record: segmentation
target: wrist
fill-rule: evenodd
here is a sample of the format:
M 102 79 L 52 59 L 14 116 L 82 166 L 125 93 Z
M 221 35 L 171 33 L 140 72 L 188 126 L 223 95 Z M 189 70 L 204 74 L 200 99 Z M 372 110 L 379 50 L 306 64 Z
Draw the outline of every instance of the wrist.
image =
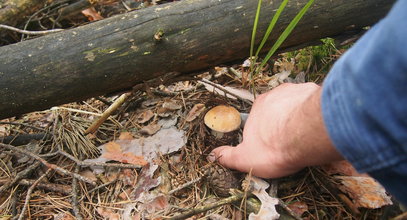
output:
M 293 110 L 287 120 L 283 134 L 285 134 L 283 146 L 284 152 L 287 156 L 285 164 L 291 164 L 294 166 L 302 167 L 326 164 L 327 163 L 343 159 L 333 145 L 329 137 L 323 121 L 321 106 L 321 95 L 322 89 L 319 87 L 314 91 L 295 108 Z

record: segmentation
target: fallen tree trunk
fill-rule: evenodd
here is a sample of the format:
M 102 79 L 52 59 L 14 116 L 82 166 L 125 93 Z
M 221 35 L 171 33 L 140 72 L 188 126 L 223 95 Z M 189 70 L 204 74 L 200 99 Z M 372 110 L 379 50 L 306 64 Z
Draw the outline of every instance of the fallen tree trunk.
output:
M 112 17 L 104 20 L 72 29 L 0 48 L 0 118 L 5 118 L 69 102 L 83 100 L 88 98 L 131 87 L 136 84 L 172 72 L 188 73 L 223 63 L 248 57 L 252 25 L 258 1 L 248 0 L 184 0 Z M 393 2 L 385 0 L 338 0 L 334 1 L 322 0 L 316 2 L 305 15 L 291 35 L 281 47 L 290 47 L 328 36 L 336 35 L 349 30 L 359 30 L 363 27 L 374 23 L 386 14 Z M 290 1 L 276 26 L 272 39 L 276 39 L 307 0 Z M 259 26 L 260 33 L 256 36 L 262 35 L 281 0 L 263 1 Z

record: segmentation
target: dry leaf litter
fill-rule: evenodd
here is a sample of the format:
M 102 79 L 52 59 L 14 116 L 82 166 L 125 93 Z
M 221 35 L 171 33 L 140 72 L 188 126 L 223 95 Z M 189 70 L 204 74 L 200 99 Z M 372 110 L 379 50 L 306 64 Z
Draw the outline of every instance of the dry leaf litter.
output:
M 34 219 L 74 219 L 80 216 L 85 219 L 182 219 L 191 218 L 260 219 L 297 218 L 316 219 L 350 219 L 366 216 L 370 219 L 375 219 L 382 215 L 385 209 L 380 207 L 393 203 L 382 187 L 369 177 L 350 172 L 349 164 L 334 165 L 330 168 L 308 168 L 295 175 L 274 181 L 264 180 L 227 169 L 206 159 L 212 148 L 222 145 L 224 140 L 214 137 L 209 128 L 202 123 L 205 112 L 217 105 L 233 106 L 242 113 L 248 113 L 254 96 L 250 91 L 241 87 L 240 77 L 224 73 L 214 78 L 208 72 L 199 76 L 202 80 L 183 82 L 152 88 L 153 95 L 140 91 L 102 124 L 94 134 L 83 135 L 84 131 L 99 117 L 108 106 L 99 100 L 91 99 L 81 104 L 67 104 L 47 111 L 32 113 L 13 120 L 15 124 L 1 124 L 3 136 L 19 136 L 42 133 L 43 137 L 18 147 L 44 159 L 48 164 L 40 164 L 33 156 L 4 149 L 1 153 L 1 185 L 0 209 L 3 219 L 20 214 L 26 200 L 27 189 L 40 176 L 50 170 L 43 180 L 37 185 L 30 196 L 26 217 Z M 264 76 L 257 82 L 259 94 L 271 88 L 272 77 Z M 241 138 L 241 129 L 232 134 L 236 145 Z M 82 176 L 86 180 L 73 181 L 72 172 Z M 63 168 L 67 173 L 54 169 L 50 164 Z M 270 184 L 277 190 L 273 193 L 268 189 Z M 134 167 L 121 167 L 116 164 L 132 165 Z M 111 103 L 117 97 L 106 97 Z M 34 166 L 26 175 L 22 173 Z M 12 181 L 17 181 L 10 185 L 5 184 Z M 222 86 L 231 82 L 236 83 Z

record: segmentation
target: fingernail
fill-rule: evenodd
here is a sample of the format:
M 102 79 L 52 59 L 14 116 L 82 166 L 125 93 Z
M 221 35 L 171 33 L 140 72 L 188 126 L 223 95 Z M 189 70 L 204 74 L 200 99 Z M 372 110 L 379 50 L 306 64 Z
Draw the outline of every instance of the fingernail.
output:
M 207 157 L 207 158 L 210 162 L 214 162 L 216 160 L 216 156 L 214 152 L 211 152 Z

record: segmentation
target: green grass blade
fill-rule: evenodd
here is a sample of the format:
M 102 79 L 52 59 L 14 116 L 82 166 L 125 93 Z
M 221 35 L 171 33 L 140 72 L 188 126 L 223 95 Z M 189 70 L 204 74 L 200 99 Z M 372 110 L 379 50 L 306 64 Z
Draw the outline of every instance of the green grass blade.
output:
M 307 11 L 314 1 L 315 0 L 309 0 L 308 2 L 295 17 L 286 28 L 283 33 L 282 33 L 269 51 L 268 53 L 260 65 L 258 69 L 261 70 L 263 67 L 276 51 L 281 45 L 284 41 L 289 35 L 298 23 L 303 16 Z
M 255 56 L 257 57 L 263 47 L 270 35 L 278 19 L 288 2 L 288 0 L 284 0 L 280 5 L 277 11 L 274 15 L 270 23 L 262 40 L 256 52 Z M 253 43 L 253 38 L 252 41 Z
M 257 29 L 260 13 L 261 6 L 262 0 L 259 0 L 258 3 L 258 4 L 255 17 L 252 33 L 251 43 L 250 50 L 250 59 L 253 55 L 255 40 Z

